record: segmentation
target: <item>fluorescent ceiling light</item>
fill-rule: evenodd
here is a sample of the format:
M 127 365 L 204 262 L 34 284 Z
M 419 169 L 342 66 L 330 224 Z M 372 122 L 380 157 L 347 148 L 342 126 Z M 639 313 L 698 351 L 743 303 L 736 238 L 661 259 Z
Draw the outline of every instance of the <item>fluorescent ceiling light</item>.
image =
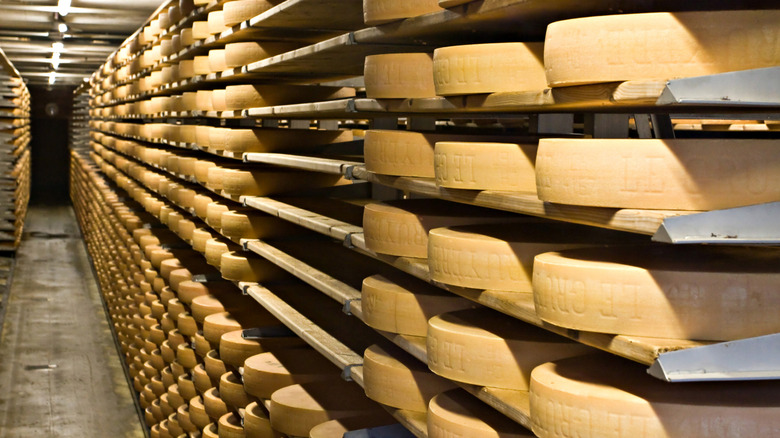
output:
M 60 33 L 64 33 L 68 31 L 68 27 L 66 23 L 59 23 L 58 26 L 58 30 Z
M 56 52 L 56 51 L 52 53 L 52 59 L 54 59 L 59 60 L 61 55 L 60 52 Z
M 54 84 L 56 77 L 54 73 L 53 73 L 49 76 L 48 83 L 50 84 Z
M 60 16 L 64 16 L 68 15 L 71 4 L 71 0 L 59 0 L 58 3 L 57 10 Z
M 56 52 L 61 52 L 64 48 L 64 44 L 61 42 L 53 42 L 52 45 L 52 49 Z
M 55 70 L 58 69 L 58 68 L 60 64 L 60 60 L 58 59 L 54 59 L 54 57 L 51 61 L 51 64 L 52 66 Z

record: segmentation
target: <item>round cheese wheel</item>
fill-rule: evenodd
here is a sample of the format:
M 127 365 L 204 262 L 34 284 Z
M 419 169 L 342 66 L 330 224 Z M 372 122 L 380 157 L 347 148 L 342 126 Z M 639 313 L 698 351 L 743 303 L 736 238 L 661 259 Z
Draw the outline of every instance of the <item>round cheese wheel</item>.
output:
M 541 91 L 547 87 L 543 57 L 544 43 L 491 43 L 444 47 L 436 49 L 433 56 L 433 76 L 437 95 L 444 96 L 504 92 Z
M 428 257 L 428 233 L 431 229 L 447 226 L 480 223 L 498 223 L 507 221 L 521 216 L 433 199 L 415 199 L 413 200 L 391 201 L 383 203 L 373 203 L 365 205 L 363 220 L 364 233 L 366 246 L 373 251 L 380 253 L 401 256 L 424 258 Z
M 198 365 L 199 361 L 199 357 L 195 353 L 194 349 L 187 344 L 181 344 L 177 346 L 177 362 L 183 366 L 188 369 L 193 369 Z
M 438 0 L 363 0 L 363 9 L 364 23 L 369 26 L 373 26 L 389 22 L 417 16 L 442 10 L 438 4 Z
M 213 111 L 214 109 L 212 101 L 213 90 L 198 90 L 196 93 L 196 100 L 197 110 L 204 112 Z M 198 138 L 198 142 L 200 145 L 200 131 L 205 128 L 199 127 L 197 131 Z M 196 57 L 195 59 L 202 58 L 200 57 Z M 196 164 L 196 172 L 198 168 Z M 207 57 L 206 62 L 207 64 Z M 197 179 L 197 173 L 196 176 Z
M 367 98 L 388 99 L 426 98 L 435 96 L 436 92 L 433 80 L 433 63 L 432 56 L 427 53 L 392 53 L 365 56 L 364 75 Z
M 437 141 L 456 141 L 464 136 L 460 135 L 422 133 L 409 131 L 391 130 L 369 130 L 365 132 L 364 143 L 364 156 L 366 169 L 372 172 L 386 175 L 434 178 L 434 147 Z
M 245 409 L 243 420 L 243 425 L 247 438 L 279 438 L 282 436 L 272 428 L 267 414 L 264 408 L 256 402 L 251 402 Z
M 457 189 L 514 191 L 536 193 L 536 184 L 535 164 L 537 149 L 537 144 L 499 143 L 486 143 L 446 141 L 435 143 L 435 178 L 437 186 Z
M 204 359 L 204 367 L 205 371 L 212 383 L 211 387 L 218 387 L 221 376 L 230 370 L 229 369 L 219 356 L 217 350 L 211 349 L 206 355 Z
M 657 380 L 647 374 L 644 366 L 610 355 L 594 355 L 547 363 L 536 368 L 531 376 L 530 403 L 533 432 L 539 437 L 612 436 L 654 437 L 743 436 L 772 436 L 780 427 L 780 417 L 776 416 L 780 390 L 777 382 L 722 382 L 671 384 Z
M 780 149 L 770 140 L 702 139 L 689 140 L 619 139 L 592 139 L 562 140 L 541 140 L 537 157 L 537 187 L 540 200 L 558 203 L 621 208 L 699 210 L 723 209 L 780 200 Z
M 428 367 L 438 375 L 460 382 L 484 386 L 527 391 L 531 372 L 537 366 L 548 361 L 585 354 L 593 351 L 591 348 L 506 316 L 491 309 L 472 309 L 438 315 L 430 319 L 427 341 Z
M 234 284 L 227 282 L 215 281 L 204 283 L 189 281 L 185 281 L 179 284 L 178 292 L 178 296 L 181 301 L 187 305 L 192 305 L 195 298 L 204 295 L 214 294 L 215 295 L 219 295 L 223 293 L 233 293 L 238 292 Z M 193 309 L 193 316 L 195 316 L 194 311 Z
M 168 386 L 167 392 L 169 403 L 173 408 L 178 410 L 179 406 L 185 406 L 186 404 L 185 400 L 179 391 L 178 384 L 175 383 Z
M 253 256 L 246 252 L 227 252 L 222 255 L 220 266 L 220 271 L 223 277 L 228 280 L 240 282 L 248 282 L 259 283 L 281 279 L 287 277 L 286 272 L 264 258 L 257 256 Z
M 443 313 L 477 306 L 470 301 L 452 294 L 445 293 L 438 288 L 412 278 L 399 276 L 389 279 L 380 275 L 374 275 L 364 279 L 362 285 L 362 300 L 363 320 L 368 325 L 376 329 L 394 333 L 417 336 L 426 336 L 428 320 L 430 317 Z
M 205 364 L 198 364 L 192 371 L 192 379 L 196 389 L 199 393 L 203 394 L 210 389 L 215 387 L 218 382 L 218 378 L 213 381 L 205 369 Z
M 186 400 L 191 400 L 192 398 L 197 396 L 197 391 L 191 378 L 186 372 L 184 368 L 179 365 L 181 369 L 182 374 L 177 377 L 177 383 L 181 396 Z M 172 371 L 174 368 L 172 365 Z
M 212 91 L 212 104 L 214 111 L 224 111 L 228 110 L 227 103 L 227 91 L 224 89 L 216 89 Z
M 215 239 L 211 239 L 206 242 L 204 254 L 207 262 L 211 265 L 218 268 L 221 262 L 222 253 L 223 254 L 230 251 L 240 251 L 241 247 L 229 241 L 219 238 Z
M 206 218 L 205 222 L 211 227 L 218 230 L 222 228 L 221 222 L 222 214 L 231 210 L 231 206 L 225 203 L 217 201 L 209 204 L 206 209 Z M 218 182 L 218 178 L 215 177 L 214 180 Z
M 339 372 L 337 368 L 331 365 L 329 361 L 316 351 L 312 349 L 282 349 L 255 355 L 246 359 L 244 365 L 243 380 L 247 393 L 267 400 L 275 391 L 284 387 L 299 383 L 306 383 L 321 380 L 331 380 L 339 378 Z
M 226 26 L 231 27 L 250 19 L 266 11 L 274 6 L 274 2 L 263 0 L 236 0 L 225 3 L 223 7 L 224 14 L 223 21 Z
M 426 413 L 428 403 L 433 396 L 456 387 L 454 383 L 440 377 L 433 373 L 423 364 L 403 351 L 396 348 L 384 348 L 377 345 L 372 345 L 365 350 L 363 364 L 365 393 L 367 397 L 379 403 L 400 409 Z
M 262 339 L 246 339 L 242 336 L 243 330 L 239 330 L 222 334 L 219 345 L 219 356 L 227 364 L 237 368 L 243 366 L 246 359 L 252 356 L 266 352 L 289 348 L 302 347 L 306 345 L 304 341 L 296 336 L 284 337 L 270 337 Z
M 264 85 L 242 84 L 240 85 L 231 85 L 226 88 L 226 110 L 240 110 L 260 107 L 318 101 L 355 97 L 355 90 L 351 88 L 305 85 Z
M 454 436 L 466 436 L 476 438 L 530 438 L 534 436 L 531 432 L 513 421 L 478 399 L 462 390 L 457 389 L 439 394 L 430 401 L 427 414 L 428 437 L 433 438 L 442 438 Z
M 218 434 L 219 438 L 245 438 L 246 434 L 244 430 L 240 416 L 233 412 L 229 412 L 221 417 L 218 422 Z
M 209 51 L 208 56 L 210 73 L 219 73 L 223 71 L 227 70 L 227 67 L 224 49 L 214 49 Z
M 201 396 L 196 396 L 189 400 L 189 414 L 190 420 L 198 429 L 202 429 L 211 423 L 211 419 L 206 412 L 204 402 Z
M 218 425 L 214 423 L 210 423 L 210 424 L 203 428 L 201 436 L 204 438 L 219 438 L 218 429 Z
M 261 239 L 274 237 L 276 238 L 294 235 L 301 233 L 301 229 L 290 222 L 277 217 L 268 215 L 254 209 L 248 209 L 244 210 L 233 210 L 222 213 L 220 221 L 221 229 L 221 233 L 225 236 L 232 239 Z
M 774 267 L 774 261 L 778 254 L 777 250 L 713 247 L 661 247 L 635 248 L 636 247 L 565 251 L 538 255 L 534 265 L 534 298 L 537 314 L 543 319 L 557 325 L 580 330 L 664 338 L 711 340 L 731 340 L 780 332 L 780 325 L 771 310 L 778 298 L 774 292 L 780 282 L 780 275 Z
M 256 152 L 298 151 L 317 148 L 332 143 L 352 141 L 352 131 L 335 130 L 287 129 L 261 128 L 250 129 L 246 128 L 213 128 L 210 133 L 209 140 L 209 148 L 237 153 Z
M 230 28 L 225 25 L 224 18 L 224 13 L 223 9 L 218 11 L 213 11 L 208 13 L 207 24 L 208 31 L 209 35 L 213 35 L 218 34 Z
M 203 333 L 197 332 L 192 338 L 192 340 L 196 354 L 199 356 L 204 358 L 204 363 L 208 359 L 207 354 L 217 346 L 212 345 L 202 334 Z
M 205 410 L 211 419 L 215 421 L 218 421 L 220 417 L 228 412 L 228 408 L 224 401 L 220 398 L 219 392 L 217 388 L 212 388 L 203 393 L 203 399 Z
M 300 43 L 277 42 L 255 41 L 249 42 L 239 42 L 226 44 L 225 49 L 226 64 L 230 68 L 241 67 L 276 55 L 294 50 L 300 47 Z
M 224 173 L 222 189 L 226 194 L 234 196 L 266 196 L 272 194 L 290 192 L 298 190 L 326 187 L 338 184 L 342 178 L 338 175 L 311 172 L 284 170 L 277 170 L 269 168 L 260 170 L 237 170 L 229 169 Z
M 192 423 L 190 416 L 188 403 L 180 406 L 177 410 L 176 417 L 180 425 L 184 431 L 188 433 L 192 433 L 198 431 L 198 429 L 196 425 Z
M 203 335 L 213 344 L 218 345 L 222 334 L 232 331 L 256 327 L 262 327 L 281 324 L 276 318 L 266 310 L 256 306 L 248 311 L 240 313 L 234 313 L 222 312 L 209 315 L 204 319 L 203 328 Z
M 432 229 L 429 234 L 428 261 L 431 279 L 445 284 L 476 289 L 488 289 L 523 293 L 532 291 L 531 285 L 534 256 L 546 252 L 588 246 L 640 242 L 641 236 L 570 224 L 530 222 L 525 223 L 494 225 L 478 225 Z
M 294 436 L 308 436 L 311 429 L 318 424 L 334 419 L 354 416 L 359 414 L 375 412 L 382 408 L 368 400 L 358 385 L 348 382 L 337 380 L 323 382 L 312 382 L 304 384 L 296 384 L 279 389 L 272 394 L 269 412 L 272 427 L 282 433 Z
M 694 12 L 629 14 L 579 18 L 556 22 L 549 25 L 546 34 L 544 57 L 548 83 L 553 87 L 634 80 L 662 80 L 774 66 L 777 61 L 767 54 L 780 49 L 778 39 L 766 37 L 780 33 L 780 10 L 747 10 L 743 11 L 698 11 Z M 762 50 L 745 50 L 751 47 L 762 47 Z
M 257 400 L 245 392 L 241 377 L 238 373 L 230 371 L 223 374 L 219 381 L 219 393 L 224 402 L 230 407 L 234 409 L 243 409 L 250 403 Z

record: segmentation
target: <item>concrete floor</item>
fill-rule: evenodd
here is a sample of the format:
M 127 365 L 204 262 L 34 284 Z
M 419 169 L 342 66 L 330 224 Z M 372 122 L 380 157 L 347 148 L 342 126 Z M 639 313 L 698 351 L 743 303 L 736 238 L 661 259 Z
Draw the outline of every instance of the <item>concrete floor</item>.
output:
M 143 437 L 144 433 L 133 400 L 111 333 L 73 212 L 70 207 L 35 207 L 30 209 L 25 226 L 25 238 L 17 252 L 15 267 L 0 337 L 0 437 Z

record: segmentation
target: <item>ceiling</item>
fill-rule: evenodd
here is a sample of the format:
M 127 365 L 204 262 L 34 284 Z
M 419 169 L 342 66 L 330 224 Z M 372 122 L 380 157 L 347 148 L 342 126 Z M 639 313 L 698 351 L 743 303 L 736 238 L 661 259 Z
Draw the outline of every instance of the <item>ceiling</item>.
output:
M 55 73 L 54 85 L 77 85 L 98 68 L 123 40 L 140 27 L 161 4 L 164 0 L 72 0 L 66 15 L 61 15 L 58 9 L 58 0 L 0 0 L 0 47 L 30 85 L 50 83 L 50 76 Z M 52 59 L 57 57 L 56 42 L 61 42 L 59 64 L 55 70 Z M 64 23 L 68 29 L 58 24 Z M 61 4 L 68 0 L 60 0 Z

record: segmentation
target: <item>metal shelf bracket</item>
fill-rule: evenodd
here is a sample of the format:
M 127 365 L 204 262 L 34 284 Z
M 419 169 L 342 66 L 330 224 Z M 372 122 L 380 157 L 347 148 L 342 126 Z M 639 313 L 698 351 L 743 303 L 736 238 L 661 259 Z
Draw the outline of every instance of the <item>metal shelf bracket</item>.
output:
M 660 354 L 648 370 L 649 374 L 659 379 L 672 382 L 715 381 L 740 380 L 769 380 L 780 379 L 780 333 L 675 351 Z
M 721 105 L 733 106 L 738 105 L 759 106 L 780 105 L 780 67 L 763 68 L 672 80 L 668 81 L 666 87 L 657 101 L 657 105 L 690 104 Z
M 780 243 L 780 223 L 777 219 L 780 215 L 780 202 L 767 203 L 755 205 L 666 218 L 653 237 L 653 241 L 678 244 L 693 244 L 710 243 L 740 245 L 775 245 Z

